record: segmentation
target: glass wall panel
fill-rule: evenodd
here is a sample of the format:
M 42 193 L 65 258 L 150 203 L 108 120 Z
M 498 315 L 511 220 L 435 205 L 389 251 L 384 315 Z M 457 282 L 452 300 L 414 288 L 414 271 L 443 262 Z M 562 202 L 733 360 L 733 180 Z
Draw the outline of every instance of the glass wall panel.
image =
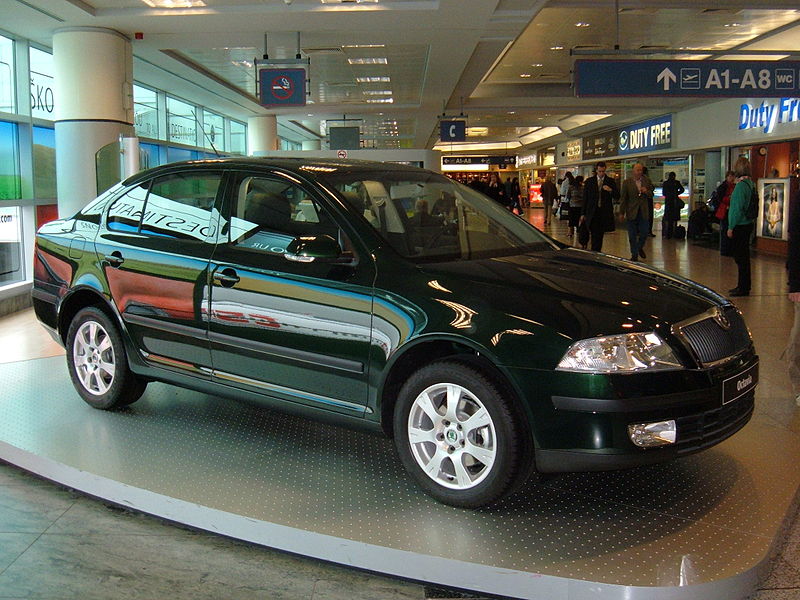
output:
M 231 143 L 230 152 L 236 154 L 245 155 L 247 154 L 246 133 L 246 125 L 240 122 L 231 120 L 230 123 L 230 133 Z
M 225 151 L 224 136 L 224 117 L 204 109 L 203 118 L 204 123 L 203 130 L 203 147 L 208 148 L 214 148 L 220 152 Z
M 162 157 L 162 147 L 156 144 L 140 143 L 140 169 L 143 170 L 155 167 L 162 164 L 161 155 Z
M 199 157 L 199 153 L 196 151 L 188 149 L 172 147 L 167 147 L 167 161 L 168 163 L 186 160 L 195 160 Z
M 24 280 L 21 220 L 21 212 L 19 207 L 0 207 L 0 286 Z
M 134 100 L 134 123 L 136 136 L 155 139 L 165 139 L 160 135 L 158 123 L 157 92 L 153 90 L 136 85 L 133 86 Z
M 53 199 L 57 198 L 55 143 L 55 129 L 33 126 L 33 162 L 34 198 Z
M 21 197 L 21 183 L 19 169 L 17 149 L 17 126 L 12 123 L 0 121 L 0 199 L 17 199 Z
M 14 56 L 13 41 L 0 35 L 0 112 L 15 113 L 14 92 Z
M 52 54 L 35 48 L 30 48 L 29 52 L 30 68 L 30 88 L 32 117 L 50 120 L 54 119 L 55 98 L 54 93 L 54 71 Z
M 197 141 L 196 110 L 194 106 L 173 98 L 167 97 L 167 105 L 168 141 L 173 142 L 190 145 L 196 145 Z

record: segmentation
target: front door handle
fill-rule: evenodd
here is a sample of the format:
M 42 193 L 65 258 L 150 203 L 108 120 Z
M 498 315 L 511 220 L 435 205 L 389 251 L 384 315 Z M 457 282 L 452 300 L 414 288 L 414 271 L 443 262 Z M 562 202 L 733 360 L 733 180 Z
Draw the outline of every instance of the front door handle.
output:
M 235 270 L 231 268 L 227 268 L 214 272 L 213 277 L 214 281 L 225 287 L 232 287 L 241 280 L 240 279 Z
M 104 255 L 104 260 L 112 267 L 117 268 L 123 264 L 124 259 L 119 251 L 115 251 L 109 255 Z

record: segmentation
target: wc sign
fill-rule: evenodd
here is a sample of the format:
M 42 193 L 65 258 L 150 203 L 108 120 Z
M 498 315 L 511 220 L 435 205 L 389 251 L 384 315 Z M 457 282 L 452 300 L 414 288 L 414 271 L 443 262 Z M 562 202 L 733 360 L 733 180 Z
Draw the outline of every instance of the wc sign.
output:
M 466 138 L 466 122 L 463 120 L 442 120 L 440 123 L 440 140 L 443 142 L 463 142 Z

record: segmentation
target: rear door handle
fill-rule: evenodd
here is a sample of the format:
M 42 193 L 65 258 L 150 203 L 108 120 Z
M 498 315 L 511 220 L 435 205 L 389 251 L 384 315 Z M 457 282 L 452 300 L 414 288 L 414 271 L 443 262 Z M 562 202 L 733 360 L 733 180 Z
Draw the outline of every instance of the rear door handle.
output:
M 231 287 L 240 281 L 240 279 L 235 270 L 231 268 L 227 268 L 214 272 L 213 277 L 214 281 L 225 287 Z
M 111 254 L 104 256 L 104 260 L 112 267 L 117 268 L 123 264 L 124 259 L 119 251 L 116 251 Z

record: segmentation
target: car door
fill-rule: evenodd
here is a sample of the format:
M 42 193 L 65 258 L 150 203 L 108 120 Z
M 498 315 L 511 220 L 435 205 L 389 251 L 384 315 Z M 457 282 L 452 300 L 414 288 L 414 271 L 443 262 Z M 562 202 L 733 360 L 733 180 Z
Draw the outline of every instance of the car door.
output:
M 96 242 L 96 247 L 113 300 L 137 347 L 148 361 L 167 368 L 210 378 L 211 360 L 207 334 L 206 307 L 203 303 L 208 282 L 208 268 L 219 226 L 219 211 L 216 203 L 221 200 L 223 170 L 199 170 L 191 167 L 136 184 L 111 203 Z
M 209 315 L 209 335 L 215 377 L 226 384 L 267 394 L 277 398 L 349 414 L 363 414 L 367 400 L 367 367 L 370 348 L 374 267 L 368 254 L 353 245 L 353 236 L 320 201 L 320 197 L 289 175 L 240 173 L 233 177 L 229 192 L 227 232 L 228 240 L 218 245 L 212 258 Z M 329 235 L 348 249 L 350 259 L 346 263 L 294 262 L 285 257 L 287 246 L 295 237 Z

